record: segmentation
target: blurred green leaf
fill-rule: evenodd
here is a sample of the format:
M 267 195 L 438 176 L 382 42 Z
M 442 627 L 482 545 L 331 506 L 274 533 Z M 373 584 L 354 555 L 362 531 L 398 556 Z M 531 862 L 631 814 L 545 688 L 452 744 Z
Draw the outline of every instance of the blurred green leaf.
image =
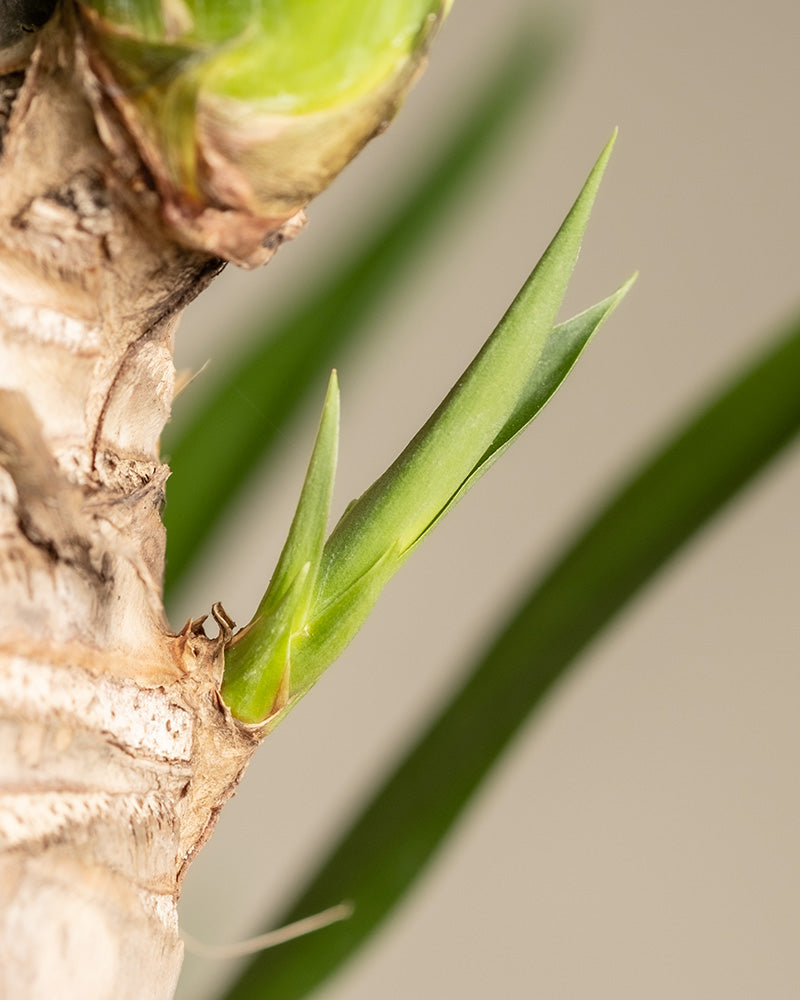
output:
M 478 173 L 512 121 L 542 89 L 561 42 L 548 22 L 517 27 L 511 44 L 450 141 L 381 228 L 318 289 L 310 291 L 302 304 L 278 324 L 262 324 L 253 331 L 253 346 L 217 384 L 195 414 L 175 428 L 168 427 L 163 448 L 172 468 L 165 514 L 168 542 L 165 587 L 168 596 L 182 579 L 235 496 L 272 449 L 309 390 L 376 313 L 379 302 L 420 253 L 424 241 L 438 231 L 446 211 L 458 201 L 470 179 Z
M 279 921 L 283 924 L 347 899 L 356 905 L 351 919 L 253 958 L 227 994 L 227 1000 L 299 1000 L 319 985 L 367 940 L 420 874 L 496 760 L 527 717 L 588 644 L 663 565 L 794 437 L 800 428 L 800 314 L 783 336 L 675 433 L 634 476 L 624 483 L 536 584 L 463 685 L 374 796 Z

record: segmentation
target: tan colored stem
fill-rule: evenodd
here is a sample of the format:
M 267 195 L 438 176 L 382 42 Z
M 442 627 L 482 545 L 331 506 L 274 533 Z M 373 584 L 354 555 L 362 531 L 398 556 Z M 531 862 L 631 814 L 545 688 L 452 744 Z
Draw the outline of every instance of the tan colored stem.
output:
M 179 246 L 166 234 L 150 178 L 123 142 L 102 141 L 95 123 L 96 101 L 70 37 L 55 21 L 45 31 L 23 81 L 20 72 L 0 78 L 0 416 L 0 980 L 0 996 L 23 1000 L 140 1000 L 172 997 L 182 957 L 175 910 L 181 880 L 248 762 L 259 735 L 234 722 L 217 697 L 226 620 L 217 639 L 207 638 L 201 623 L 190 623 L 177 637 L 168 631 L 160 596 L 165 544 L 160 512 L 168 470 L 159 462 L 158 443 L 173 395 L 172 340 L 181 309 L 221 270 L 221 261 Z

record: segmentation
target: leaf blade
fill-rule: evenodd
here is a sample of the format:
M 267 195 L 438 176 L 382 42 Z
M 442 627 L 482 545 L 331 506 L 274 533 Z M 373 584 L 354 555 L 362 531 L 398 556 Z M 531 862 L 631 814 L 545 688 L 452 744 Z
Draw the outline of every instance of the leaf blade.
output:
M 285 708 L 292 683 L 300 680 L 291 669 L 292 638 L 303 626 L 313 599 L 326 534 L 337 461 L 340 414 L 338 383 L 335 370 L 331 375 L 317 434 L 295 514 L 276 569 L 251 623 L 226 650 L 222 689 L 222 698 L 236 717 L 249 723 L 260 723 L 270 715 Z
M 616 138 L 615 132 L 598 158 L 570 211 L 501 321 L 439 407 L 387 471 L 376 480 L 340 520 L 325 545 L 320 576 L 320 600 L 323 605 L 348 589 L 388 548 L 396 546 L 401 554 L 408 551 L 441 512 L 443 506 L 456 493 L 476 462 L 510 419 L 552 330 L 574 268 L 596 196 Z
M 516 409 L 469 475 L 445 507 L 412 546 L 416 547 L 440 521 L 464 496 L 512 444 L 553 396 L 576 362 L 590 340 L 627 293 L 636 279 L 636 274 L 613 294 L 590 308 L 553 328 Z
M 281 599 L 284 590 L 307 562 L 311 565 L 311 573 L 307 583 L 309 590 L 313 590 L 326 535 L 337 462 L 340 418 L 340 400 L 337 377 L 335 370 L 331 375 L 314 446 L 294 518 L 272 580 L 257 611 L 266 611 L 272 601 Z M 298 614 L 303 617 L 311 600 L 310 592 Z

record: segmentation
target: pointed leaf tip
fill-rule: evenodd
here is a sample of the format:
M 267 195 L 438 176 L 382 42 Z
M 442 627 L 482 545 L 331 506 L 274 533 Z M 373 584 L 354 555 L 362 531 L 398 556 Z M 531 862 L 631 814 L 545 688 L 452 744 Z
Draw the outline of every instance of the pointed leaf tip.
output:
M 259 722 L 268 715 L 282 685 L 286 686 L 291 653 L 291 637 L 304 628 L 312 603 L 326 534 L 337 459 L 340 409 L 337 375 L 333 370 L 330 378 L 316 439 L 291 527 L 275 571 L 254 617 L 227 651 L 222 695 L 235 716 L 247 722 Z M 292 692 L 290 685 L 283 698 L 287 702 Z
M 282 592 L 304 563 L 308 562 L 312 567 L 308 583 L 308 588 L 313 589 L 326 534 L 337 461 L 340 413 L 340 402 L 337 376 L 334 369 L 330 377 L 316 438 L 293 521 L 273 578 L 259 608 L 268 607 L 274 597 L 280 598 Z
M 616 137 L 615 132 L 600 154 L 572 208 L 498 326 L 432 417 L 387 471 L 359 499 L 337 525 L 325 547 L 320 578 L 320 598 L 326 604 L 337 599 L 391 547 L 399 545 L 402 551 L 410 550 L 454 496 L 513 413 L 551 333 L 576 261 L 596 195 Z
M 616 291 L 599 303 L 554 328 L 551 333 L 510 418 L 458 490 L 437 517 L 419 537 L 413 547 L 419 544 L 489 469 L 527 427 L 553 396 L 599 328 L 611 314 L 627 293 L 636 279 L 635 274 Z

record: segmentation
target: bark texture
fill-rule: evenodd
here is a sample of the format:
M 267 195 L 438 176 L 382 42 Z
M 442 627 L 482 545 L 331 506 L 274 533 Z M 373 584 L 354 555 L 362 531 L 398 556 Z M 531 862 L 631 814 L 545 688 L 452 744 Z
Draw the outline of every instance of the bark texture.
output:
M 79 37 L 51 21 L 25 70 L 11 65 L 0 71 L 0 629 L 0 999 L 158 1000 L 172 997 L 182 958 L 175 907 L 182 877 L 245 768 L 260 734 L 233 721 L 217 694 L 228 622 L 218 610 L 219 635 L 208 639 L 199 620 L 177 635 L 169 634 L 160 599 L 165 539 L 160 517 L 167 471 L 158 458 L 158 441 L 173 395 L 172 339 L 181 309 L 222 267 L 220 260 L 181 246 L 166 232 L 152 181 L 115 122 L 115 112 L 89 72 Z M 268 246 L 277 246 L 284 232 L 275 231 Z

